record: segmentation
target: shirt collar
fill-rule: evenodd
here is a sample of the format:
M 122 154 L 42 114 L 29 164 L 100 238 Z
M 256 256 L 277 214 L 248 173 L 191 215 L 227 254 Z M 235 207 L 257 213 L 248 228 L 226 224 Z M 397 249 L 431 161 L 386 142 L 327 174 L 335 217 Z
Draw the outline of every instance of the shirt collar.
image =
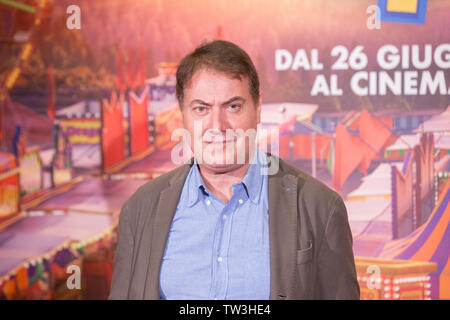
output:
M 247 194 L 251 201 L 256 204 L 260 201 L 261 191 L 264 179 L 264 170 L 267 166 L 267 162 L 266 155 L 256 147 L 255 153 L 252 158 L 251 162 L 245 175 L 242 181 L 247 192 Z
M 190 207 L 196 203 L 198 199 L 201 192 L 205 194 L 207 194 L 205 185 L 199 171 L 198 164 L 195 158 L 194 157 L 194 162 L 190 172 L 188 192 L 188 206 Z
M 267 170 L 267 159 L 265 154 L 258 148 L 256 148 L 248 169 L 241 183 L 243 184 L 249 198 L 255 204 L 259 203 L 264 177 L 264 170 Z M 188 189 L 188 206 L 190 207 L 196 203 L 201 193 L 208 195 L 207 189 L 200 174 L 197 161 L 194 156 L 193 164 L 188 181 L 189 184 Z

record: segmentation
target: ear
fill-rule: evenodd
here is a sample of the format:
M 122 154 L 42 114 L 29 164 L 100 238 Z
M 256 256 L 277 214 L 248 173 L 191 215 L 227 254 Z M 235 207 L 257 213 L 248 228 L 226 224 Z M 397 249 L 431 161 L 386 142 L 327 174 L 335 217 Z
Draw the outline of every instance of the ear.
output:
M 262 92 L 261 90 L 259 95 L 258 102 L 258 103 L 256 107 L 257 117 L 257 124 L 259 124 L 261 119 L 261 114 L 262 98 Z

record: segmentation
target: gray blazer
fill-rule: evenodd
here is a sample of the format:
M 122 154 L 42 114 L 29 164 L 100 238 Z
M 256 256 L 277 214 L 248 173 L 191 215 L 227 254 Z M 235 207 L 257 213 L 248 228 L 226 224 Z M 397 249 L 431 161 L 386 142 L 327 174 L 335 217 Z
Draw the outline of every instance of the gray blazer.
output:
M 270 299 L 359 299 L 360 291 L 357 279 L 352 244 L 352 236 L 348 221 L 346 209 L 341 197 L 322 183 L 267 152 L 268 161 L 279 161 L 279 171 L 268 177 L 270 258 Z M 184 182 L 193 163 L 192 159 L 185 164 L 144 184 L 123 205 L 119 219 L 118 234 L 118 242 L 114 257 L 114 269 L 109 299 L 159 299 L 159 279 L 160 267 L 171 223 L 180 197 Z

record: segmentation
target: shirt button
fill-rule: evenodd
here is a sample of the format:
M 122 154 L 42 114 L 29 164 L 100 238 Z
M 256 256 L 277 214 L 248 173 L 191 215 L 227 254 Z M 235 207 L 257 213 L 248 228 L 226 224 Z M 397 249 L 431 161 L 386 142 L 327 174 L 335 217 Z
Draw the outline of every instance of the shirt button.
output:
M 242 204 L 243 202 L 243 200 L 241 199 L 239 199 L 239 203 Z
M 218 262 L 222 262 L 223 260 L 223 258 L 222 257 L 218 257 L 217 261 L 218 259 Z
M 211 202 L 210 200 L 207 200 L 206 203 L 208 206 L 212 203 Z
M 227 216 L 228 215 L 223 215 L 223 220 L 226 220 Z

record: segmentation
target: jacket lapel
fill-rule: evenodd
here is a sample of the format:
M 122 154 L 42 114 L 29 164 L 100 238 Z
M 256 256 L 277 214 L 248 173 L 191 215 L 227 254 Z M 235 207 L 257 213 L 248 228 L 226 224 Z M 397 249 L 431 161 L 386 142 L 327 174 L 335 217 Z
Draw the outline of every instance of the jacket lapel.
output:
M 149 267 L 147 273 L 144 292 L 144 299 L 159 299 L 159 275 L 161 263 L 171 225 L 182 190 L 186 178 L 192 163 L 192 159 L 184 164 L 184 167 L 180 173 L 172 177 L 168 182 L 168 186 L 161 191 L 152 225 L 150 248 Z
M 297 179 L 292 175 L 283 173 L 281 166 L 277 173 L 268 177 L 269 211 L 270 262 L 270 299 L 291 299 L 295 291 L 296 255 L 297 245 Z M 269 163 L 272 156 L 269 155 Z

